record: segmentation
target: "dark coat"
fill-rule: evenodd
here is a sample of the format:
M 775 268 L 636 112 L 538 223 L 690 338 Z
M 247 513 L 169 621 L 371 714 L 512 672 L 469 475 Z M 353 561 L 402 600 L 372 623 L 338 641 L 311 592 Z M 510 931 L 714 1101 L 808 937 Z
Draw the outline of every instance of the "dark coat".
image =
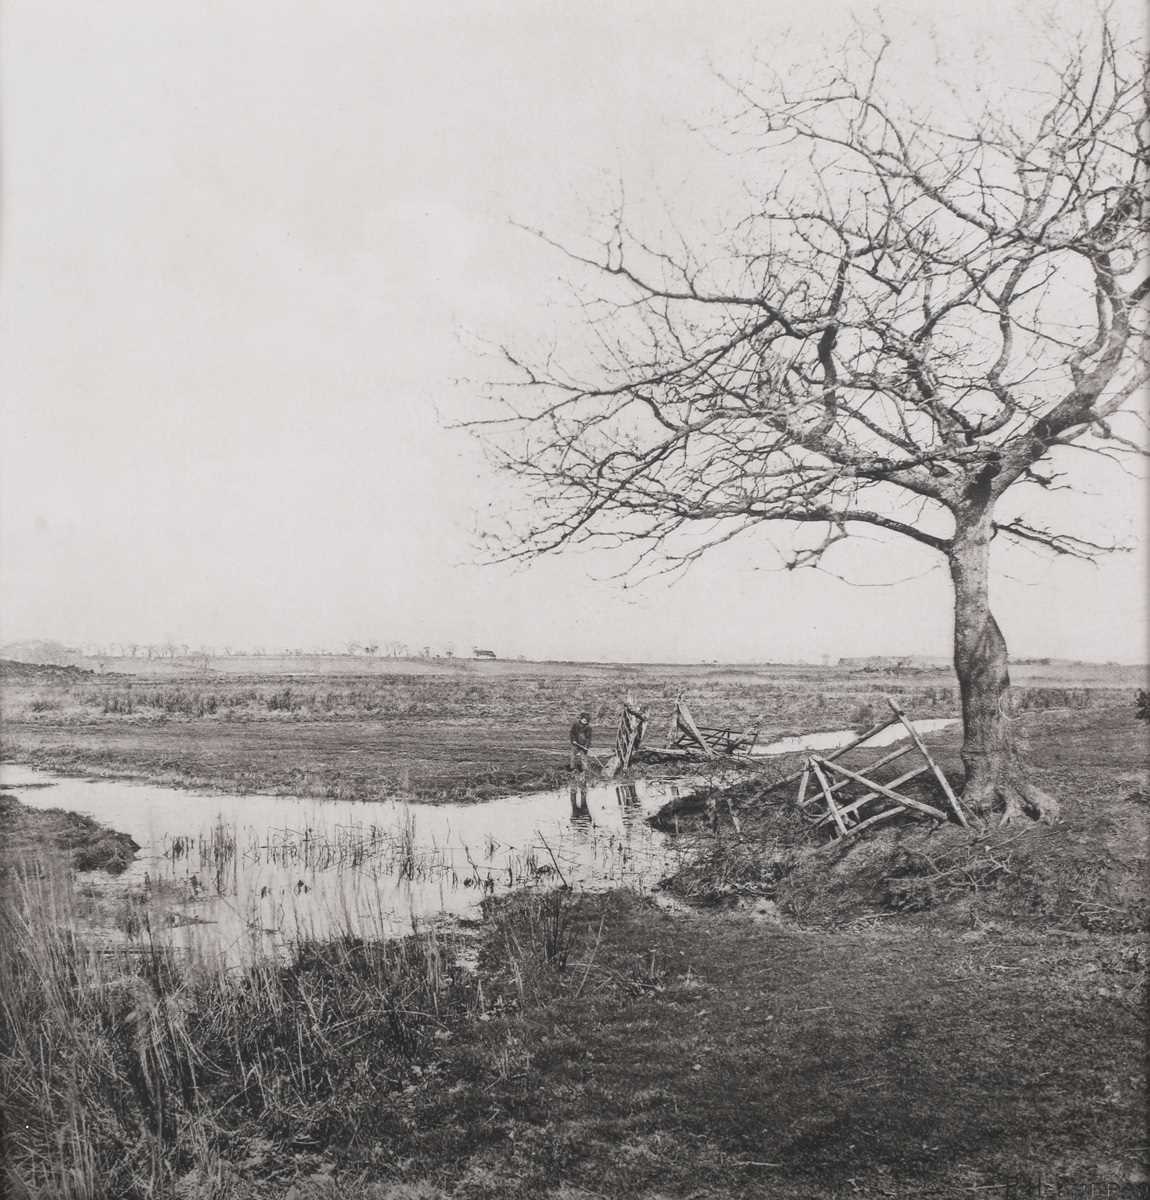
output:
M 590 722 L 585 723 L 577 719 L 571 726 L 570 735 L 571 744 L 585 750 L 590 748 L 592 741 L 592 728 Z

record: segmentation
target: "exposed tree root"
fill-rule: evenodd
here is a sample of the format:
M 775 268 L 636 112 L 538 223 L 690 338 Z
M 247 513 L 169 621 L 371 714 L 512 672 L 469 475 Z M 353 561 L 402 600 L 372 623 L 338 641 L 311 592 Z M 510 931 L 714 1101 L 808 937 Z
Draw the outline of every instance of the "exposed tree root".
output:
M 1041 821 L 1051 825 L 1059 821 L 1060 807 L 1057 800 L 1042 789 L 1024 780 L 1015 780 L 997 789 L 1003 800 L 1004 809 L 1001 824 L 1007 825 L 1026 818 Z
M 973 781 L 964 791 L 963 804 L 984 819 L 1001 812 L 1001 825 L 1010 825 L 1022 820 L 1038 820 L 1052 825 L 1060 819 L 1060 803 L 1047 792 L 1026 780 L 1017 769 L 997 778 Z

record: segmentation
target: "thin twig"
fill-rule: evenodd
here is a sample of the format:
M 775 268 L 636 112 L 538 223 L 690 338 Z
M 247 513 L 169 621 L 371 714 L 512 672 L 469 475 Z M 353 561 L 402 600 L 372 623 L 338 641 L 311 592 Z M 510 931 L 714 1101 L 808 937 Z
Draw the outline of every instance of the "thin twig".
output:
M 584 965 L 583 975 L 573 997 L 577 999 L 581 996 L 589 974 L 590 970 L 594 964 L 595 958 L 600 944 L 601 936 L 605 919 L 605 913 L 601 917 L 595 943 L 589 959 Z
M 555 856 L 543 834 L 539 832 L 538 836 L 546 849 L 559 876 L 565 888 L 570 887 L 563 873 Z

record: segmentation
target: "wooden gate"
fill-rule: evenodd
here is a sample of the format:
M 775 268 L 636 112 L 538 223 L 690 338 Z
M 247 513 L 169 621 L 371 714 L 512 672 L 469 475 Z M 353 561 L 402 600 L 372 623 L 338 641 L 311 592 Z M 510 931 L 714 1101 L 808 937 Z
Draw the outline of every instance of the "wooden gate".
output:
M 835 840 L 850 837 L 898 815 L 910 813 L 943 822 L 952 818 L 966 828 L 967 818 L 945 774 L 935 761 L 912 723 L 894 700 L 887 698 L 893 717 L 872 727 L 858 738 L 830 754 L 809 756 L 800 770 L 780 781 L 775 787 L 799 780 L 797 803 L 800 810 L 816 828 L 827 828 Z M 881 733 L 900 723 L 910 739 L 875 761 L 864 766 L 848 767 L 840 760 L 852 751 L 864 748 Z M 919 800 L 899 790 L 911 781 L 929 773 L 934 777 L 944 798 L 946 809 Z M 918 763 L 889 781 L 881 782 L 874 776 L 877 771 L 913 753 L 920 759 Z

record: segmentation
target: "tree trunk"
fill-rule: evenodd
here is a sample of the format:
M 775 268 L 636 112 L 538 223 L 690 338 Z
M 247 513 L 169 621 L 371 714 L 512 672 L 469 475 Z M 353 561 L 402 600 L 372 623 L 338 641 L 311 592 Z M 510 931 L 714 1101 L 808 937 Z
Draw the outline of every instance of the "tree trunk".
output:
M 1006 642 L 989 608 L 989 562 L 992 525 L 989 506 L 958 522 L 948 559 L 954 587 L 955 637 L 955 665 L 961 696 L 964 736 L 961 755 L 965 770 L 964 803 L 971 811 L 984 817 L 1001 810 L 1005 823 L 1025 815 L 1050 821 L 1057 819 L 1058 802 L 1026 779 L 1026 769 L 1016 749 L 1009 709 L 1010 685 Z

